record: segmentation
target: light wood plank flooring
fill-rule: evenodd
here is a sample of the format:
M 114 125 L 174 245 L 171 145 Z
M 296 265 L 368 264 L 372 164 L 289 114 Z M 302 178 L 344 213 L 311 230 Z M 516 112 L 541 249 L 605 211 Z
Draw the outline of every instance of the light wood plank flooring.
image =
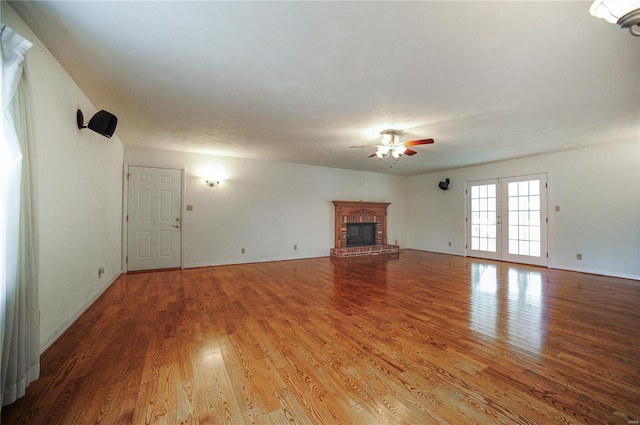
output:
M 2 424 L 12 424 L 568 424 L 627 424 L 640 419 L 640 282 L 628 280 L 424 252 L 407 250 L 394 257 L 323 258 L 122 275 L 70 329 L 43 354 L 41 378 L 30 386 L 25 397 L 2 410 Z

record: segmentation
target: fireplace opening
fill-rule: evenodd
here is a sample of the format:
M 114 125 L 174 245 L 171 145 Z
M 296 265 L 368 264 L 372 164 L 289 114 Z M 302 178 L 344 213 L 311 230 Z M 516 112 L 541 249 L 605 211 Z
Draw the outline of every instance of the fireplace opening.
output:
M 346 246 L 349 247 L 358 246 L 375 245 L 375 237 L 376 223 L 347 223 L 347 233 L 346 231 L 347 242 Z

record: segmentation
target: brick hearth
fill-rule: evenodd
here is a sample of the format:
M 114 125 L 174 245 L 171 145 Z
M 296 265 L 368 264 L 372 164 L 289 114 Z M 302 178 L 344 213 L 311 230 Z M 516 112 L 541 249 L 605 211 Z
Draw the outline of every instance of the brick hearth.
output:
M 387 208 L 390 203 L 351 201 L 333 201 L 335 208 L 335 248 L 330 249 L 330 256 L 345 257 L 369 255 L 375 255 L 400 252 L 398 245 L 391 245 L 387 244 Z M 354 247 L 347 247 L 347 223 L 375 223 L 375 245 L 360 246 Z

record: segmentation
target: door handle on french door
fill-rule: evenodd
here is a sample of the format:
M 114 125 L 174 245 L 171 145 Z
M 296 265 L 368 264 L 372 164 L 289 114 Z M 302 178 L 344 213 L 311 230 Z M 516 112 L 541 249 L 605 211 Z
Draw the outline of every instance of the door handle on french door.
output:
M 176 225 L 172 225 L 172 227 L 176 228 L 180 228 L 180 225 L 178 224 L 174 224 Z

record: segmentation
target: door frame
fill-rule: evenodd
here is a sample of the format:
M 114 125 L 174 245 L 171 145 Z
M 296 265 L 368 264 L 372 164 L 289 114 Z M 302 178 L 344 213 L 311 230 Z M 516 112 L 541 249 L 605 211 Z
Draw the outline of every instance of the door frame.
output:
M 142 167 L 166 169 L 175 170 L 179 170 L 181 174 L 181 187 L 180 210 L 182 230 L 179 232 L 180 236 L 180 269 L 184 268 L 184 242 L 183 238 L 185 218 L 185 210 L 186 172 L 186 167 L 181 165 L 161 165 L 150 163 L 131 162 L 133 163 L 123 162 L 123 174 L 122 225 L 122 256 L 121 260 L 123 273 L 128 273 L 128 264 L 127 260 L 128 254 L 128 223 L 127 219 L 128 209 L 128 181 L 129 167 Z
M 537 265 L 543 267 L 548 267 L 549 263 L 549 205 L 548 182 L 548 177 L 547 173 L 537 173 L 518 176 L 508 177 L 501 178 L 502 192 L 503 202 L 502 221 L 505 225 L 502 237 L 503 241 L 502 245 L 503 249 L 502 256 L 502 261 L 521 263 L 518 259 L 539 258 L 539 261 L 524 261 L 525 264 Z M 510 254 L 508 245 L 509 233 L 508 225 L 510 224 L 508 216 L 509 215 L 508 196 L 508 188 L 509 180 L 521 181 L 529 179 L 534 179 L 538 177 L 545 180 L 543 185 L 541 180 L 540 194 L 544 192 L 544 196 L 540 196 L 541 229 L 543 226 L 546 232 L 541 232 L 541 239 L 544 243 L 544 251 L 541 251 L 541 256 L 537 257 L 515 254 Z
M 468 204 L 468 197 L 467 192 L 469 185 L 473 183 L 496 180 L 498 183 L 499 198 L 498 203 L 502 203 L 502 184 L 504 180 L 508 179 L 525 177 L 529 176 L 546 175 L 545 185 L 546 207 L 545 215 L 546 227 L 546 251 L 545 255 L 546 259 L 545 264 L 537 266 L 551 268 L 552 250 L 551 238 L 553 222 L 550 215 L 551 196 L 549 183 L 551 179 L 551 174 L 549 170 L 538 172 L 530 172 L 514 175 L 510 175 L 491 178 L 482 178 L 471 180 L 465 180 L 464 203 L 464 213 L 465 221 L 463 222 L 464 230 L 464 257 L 470 257 L 468 244 L 470 235 L 469 231 L 468 214 L 470 207 Z M 500 205 L 501 224 L 507 219 L 501 215 L 504 215 L 503 207 Z M 512 260 L 504 260 L 502 253 L 496 261 L 512 262 Z M 498 242 L 502 245 L 502 240 Z M 501 238 L 503 240 L 504 234 Z
M 496 230 L 496 249 L 495 254 L 488 250 L 486 255 L 479 257 L 473 256 L 474 257 L 497 261 L 502 261 L 502 244 L 503 240 L 502 235 L 502 226 L 501 222 L 502 210 L 501 178 L 493 178 L 491 179 L 476 180 L 470 181 L 465 181 L 465 190 L 464 194 L 465 198 L 464 204 L 465 212 L 465 257 L 471 256 L 469 252 L 474 251 L 471 247 L 470 239 L 471 234 L 469 230 L 471 226 L 472 215 L 471 206 L 468 201 L 470 197 L 469 192 L 471 186 L 478 185 L 495 184 L 496 188 L 496 223 L 494 223 Z

